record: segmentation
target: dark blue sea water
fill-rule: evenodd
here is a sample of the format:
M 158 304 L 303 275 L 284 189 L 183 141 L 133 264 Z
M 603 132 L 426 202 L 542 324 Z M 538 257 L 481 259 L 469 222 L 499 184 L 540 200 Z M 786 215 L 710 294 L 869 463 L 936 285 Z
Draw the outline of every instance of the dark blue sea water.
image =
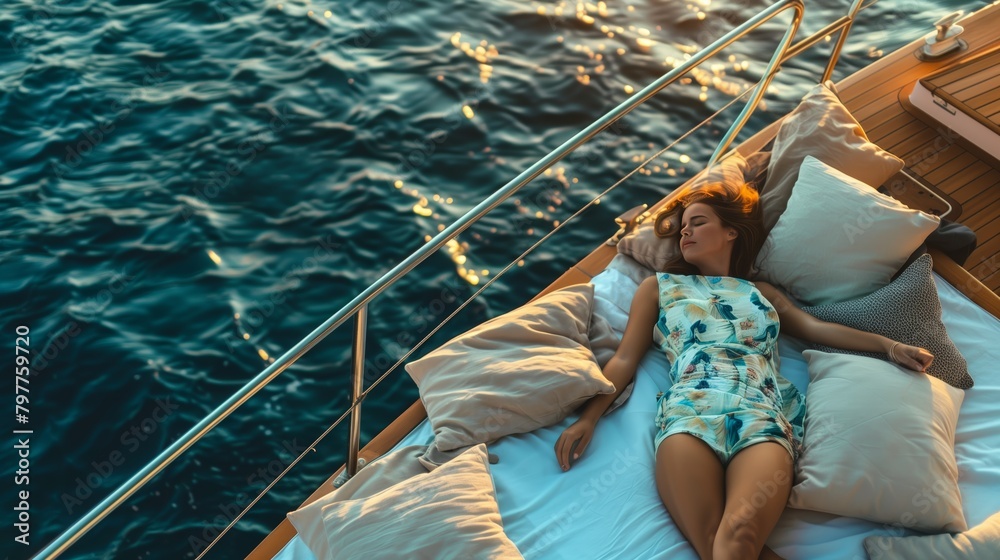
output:
M 549 1 L 479 0 L 450 4 L 425 0 L 330 2 L 303 0 L 165 0 L 157 2 L 78 0 L 12 0 L 0 10 L 0 300 L 8 430 L 31 428 L 28 485 L 16 483 L 17 437 L 6 436 L 0 509 L 5 555 L 21 559 L 40 549 L 195 423 L 409 253 L 539 158 L 694 51 L 766 6 L 764 1 L 650 0 L 581 4 Z M 481 285 L 553 227 L 647 157 L 757 80 L 783 28 L 769 25 L 631 115 L 621 126 L 529 186 L 373 302 L 368 335 L 369 381 Z M 277 379 L 71 548 L 66 558 L 190 558 L 349 404 L 349 323 Z M 704 133 L 667 152 L 647 174 L 637 174 L 513 269 L 426 345 L 427 351 L 479 322 L 522 304 L 614 232 L 613 217 L 639 203 L 653 203 L 693 173 L 709 156 L 732 110 Z M 864 12 L 834 76 L 839 79 L 927 32 L 935 19 L 953 10 L 982 8 L 983 0 L 884 0 Z M 344 461 L 347 432 L 341 427 L 284 480 L 212 551 L 215 558 L 241 558 Z M 829 43 L 785 67 L 744 137 L 790 109 L 820 74 Z M 365 402 L 364 442 L 418 398 L 414 384 L 400 368 Z M 24 424 L 15 419 L 16 338 L 19 327 L 27 327 L 32 369 Z M 809 1 L 802 37 L 842 15 L 849 1 Z M 15 543 L 19 490 L 29 490 L 30 545 Z

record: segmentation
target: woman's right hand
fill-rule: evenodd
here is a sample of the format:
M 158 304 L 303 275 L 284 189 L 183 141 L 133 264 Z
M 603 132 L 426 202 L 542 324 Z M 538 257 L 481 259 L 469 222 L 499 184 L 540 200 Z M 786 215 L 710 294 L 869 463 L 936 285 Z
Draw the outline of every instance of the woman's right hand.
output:
M 582 417 L 564 431 L 556 442 L 555 449 L 557 460 L 563 471 L 568 471 L 571 465 L 581 456 L 592 439 L 596 424 L 594 421 Z

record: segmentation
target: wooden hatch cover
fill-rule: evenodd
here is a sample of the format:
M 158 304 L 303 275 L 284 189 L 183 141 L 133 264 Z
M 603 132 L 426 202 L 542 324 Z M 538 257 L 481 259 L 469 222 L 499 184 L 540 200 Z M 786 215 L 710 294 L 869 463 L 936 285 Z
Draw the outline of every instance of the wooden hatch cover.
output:
M 1000 44 L 932 73 L 920 79 L 910 98 L 911 103 L 921 111 L 946 127 L 956 132 L 964 139 L 1000 162 Z

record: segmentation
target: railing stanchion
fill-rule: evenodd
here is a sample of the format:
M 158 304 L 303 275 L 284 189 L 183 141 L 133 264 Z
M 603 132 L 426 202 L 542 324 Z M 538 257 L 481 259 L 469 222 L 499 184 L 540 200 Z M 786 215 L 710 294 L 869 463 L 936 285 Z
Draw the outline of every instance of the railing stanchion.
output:
M 351 401 L 354 406 L 351 415 L 347 466 L 348 477 L 353 477 L 358 469 L 358 458 L 360 446 L 361 406 L 359 400 L 363 392 L 366 330 L 368 305 L 364 304 L 358 310 L 355 320 L 355 326 L 352 355 L 352 394 Z
M 820 84 L 832 78 L 833 71 L 839 59 L 840 53 L 847 39 L 856 16 L 861 7 L 863 0 L 854 0 L 847 16 L 848 20 L 844 26 L 840 30 L 837 41 L 832 51 L 823 75 L 820 80 Z

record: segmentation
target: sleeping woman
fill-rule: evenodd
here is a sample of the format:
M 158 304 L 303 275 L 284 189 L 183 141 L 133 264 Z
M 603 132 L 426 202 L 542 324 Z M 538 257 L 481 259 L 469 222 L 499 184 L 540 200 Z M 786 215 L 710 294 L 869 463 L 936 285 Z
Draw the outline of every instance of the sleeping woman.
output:
M 712 183 L 674 198 L 656 215 L 656 235 L 673 235 L 670 218 L 679 212 L 680 254 L 667 270 L 643 281 L 635 294 L 625 332 L 615 355 L 604 367 L 604 375 L 616 386 L 616 393 L 594 397 L 583 406 L 580 418 L 562 433 L 555 446 L 558 462 L 564 471 L 584 453 L 593 436 L 596 423 L 621 390 L 629 384 L 649 346 L 654 343 L 669 358 L 671 387 L 658 396 L 655 442 L 655 478 L 659 494 L 673 521 L 702 559 L 781 558 L 764 545 L 787 503 L 793 480 L 793 465 L 800 451 L 805 398 L 777 372 L 779 323 L 787 334 L 804 340 L 844 349 L 885 352 L 893 362 L 918 372 L 925 371 L 934 358 L 926 349 L 900 343 L 882 336 L 817 319 L 796 307 L 782 292 L 767 283 L 747 281 L 753 261 L 764 240 L 758 193 L 747 184 L 735 189 Z

